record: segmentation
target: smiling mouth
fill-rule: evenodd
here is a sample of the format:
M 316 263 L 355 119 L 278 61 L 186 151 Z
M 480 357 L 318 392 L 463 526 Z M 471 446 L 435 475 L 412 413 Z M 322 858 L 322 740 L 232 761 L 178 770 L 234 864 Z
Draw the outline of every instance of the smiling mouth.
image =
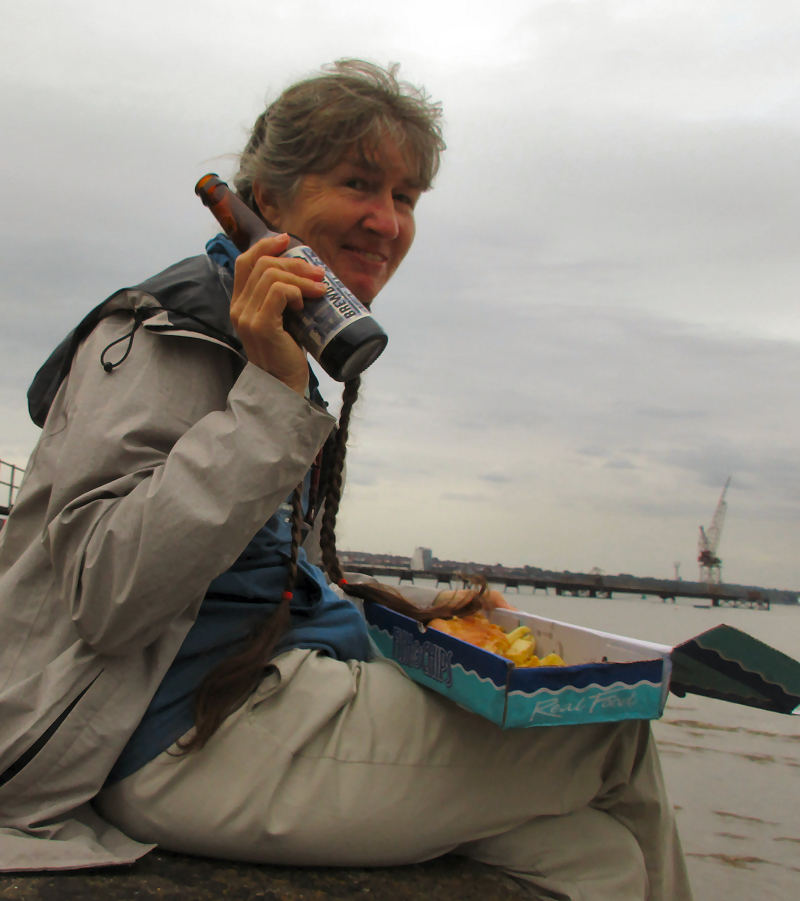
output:
M 386 263 L 388 258 L 384 255 L 379 253 L 348 245 L 344 245 L 344 249 L 356 254 L 365 260 L 372 263 Z

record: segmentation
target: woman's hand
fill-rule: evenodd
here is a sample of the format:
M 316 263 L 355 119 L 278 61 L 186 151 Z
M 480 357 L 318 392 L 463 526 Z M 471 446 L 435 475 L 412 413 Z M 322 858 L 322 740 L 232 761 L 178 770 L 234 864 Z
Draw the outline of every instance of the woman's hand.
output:
M 443 590 L 436 595 L 433 606 L 445 606 L 455 611 L 465 606 L 479 593 L 479 589 L 470 588 L 455 590 Z M 516 610 L 513 606 L 508 603 L 500 592 L 495 590 L 487 590 L 480 599 L 483 609 L 487 611 L 498 608 Z
M 230 314 L 232 323 L 242 343 L 249 361 L 278 379 L 299 394 L 304 395 L 308 384 L 308 369 L 305 352 L 283 327 L 283 314 L 286 309 L 301 310 L 304 297 L 322 297 L 326 290 L 323 280 L 323 270 L 300 259 L 279 257 L 288 247 L 289 235 L 283 234 L 263 239 L 237 258 Z

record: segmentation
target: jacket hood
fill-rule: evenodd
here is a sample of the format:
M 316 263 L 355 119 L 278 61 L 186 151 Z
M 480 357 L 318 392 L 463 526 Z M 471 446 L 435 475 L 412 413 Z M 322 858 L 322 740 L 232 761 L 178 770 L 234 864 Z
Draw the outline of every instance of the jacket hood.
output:
M 134 331 L 139 323 L 161 314 L 148 328 L 165 333 L 178 332 L 194 333 L 223 343 L 238 355 L 243 355 L 242 346 L 231 325 L 229 312 L 233 281 L 229 271 L 203 254 L 182 261 L 136 286 L 117 291 L 92 310 L 57 347 L 38 371 L 28 391 L 29 412 L 34 424 L 42 427 L 61 383 L 69 373 L 75 353 L 80 344 L 102 319 L 120 310 L 129 310 L 135 317 Z

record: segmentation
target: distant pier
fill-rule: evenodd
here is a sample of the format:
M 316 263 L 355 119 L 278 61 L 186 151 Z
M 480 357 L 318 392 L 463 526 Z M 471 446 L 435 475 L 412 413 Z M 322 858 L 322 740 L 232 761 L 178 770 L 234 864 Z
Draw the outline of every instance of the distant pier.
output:
M 478 572 L 491 583 L 502 586 L 506 592 L 526 587 L 547 592 L 551 590 L 557 595 L 593 598 L 610 598 L 617 594 L 631 594 L 660 597 L 665 602 L 685 598 L 707 601 L 710 606 L 737 606 L 768 610 L 771 603 L 798 604 L 798 597 L 796 593 L 771 589 L 761 589 L 733 584 L 715 584 L 678 580 L 664 580 L 623 575 L 540 571 L 523 575 L 496 573 L 486 569 Z M 460 571 L 444 569 L 419 570 L 401 566 L 374 565 L 354 561 L 347 563 L 343 562 L 344 568 L 381 578 L 396 578 L 399 584 L 420 580 L 435 581 L 437 587 L 460 587 L 462 583 Z

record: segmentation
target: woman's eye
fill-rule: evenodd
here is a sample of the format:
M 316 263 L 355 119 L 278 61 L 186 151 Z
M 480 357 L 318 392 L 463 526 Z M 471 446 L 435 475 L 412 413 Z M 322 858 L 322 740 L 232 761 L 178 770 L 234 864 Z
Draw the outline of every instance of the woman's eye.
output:
M 345 186 L 351 189 L 362 192 L 367 190 L 368 186 L 366 180 L 362 178 L 355 177 L 355 178 L 348 179 L 345 183 Z
M 394 197 L 395 201 L 413 208 L 415 204 L 413 198 L 406 194 L 399 193 L 401 194 L 395 194 Z

